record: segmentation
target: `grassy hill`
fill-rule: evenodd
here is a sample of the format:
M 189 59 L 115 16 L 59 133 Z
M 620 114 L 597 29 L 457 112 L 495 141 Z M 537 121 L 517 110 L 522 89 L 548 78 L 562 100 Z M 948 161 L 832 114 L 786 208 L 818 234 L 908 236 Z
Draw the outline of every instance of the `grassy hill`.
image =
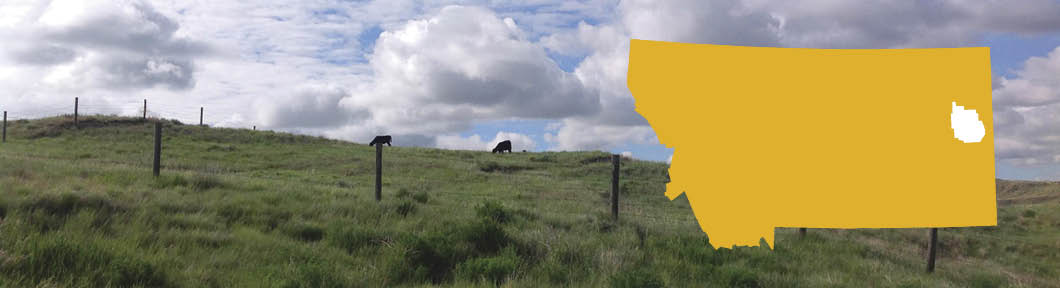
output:
M 812 230 L 802 239 L 793 228 L 777 228 L 776 248 L 711 249 L 683 197 L 671 202 L 663 196 L 666 164 L 623 159 L 621 220 L 614 222 L 609 216 L 610 154 L 599 152 L 552 152 L 499 155 L 483 151 L 458 151 L 405 147 L 385 147 L 383 201 L 374 201 L 374 148 L 361 144 L 273 132 L 201 127 L 165 121 L 162 177 L 151 177 L 153 124 L 123 117 L 82 117 L 80 130 L 73 127 L 72 119 L 61 117 L 9 123 L 8 142 L 0 145 L 0 287 L 63 287 L 134 286 L 159 287 L 310 287 L 469 286 L 683 287 L 696 286 L 775 287 L 1060 287 L 1060 183 L 998 181 L 999 225 L 995 227 L 941 229 L 936 273 L 924 273 L 927 229 Z

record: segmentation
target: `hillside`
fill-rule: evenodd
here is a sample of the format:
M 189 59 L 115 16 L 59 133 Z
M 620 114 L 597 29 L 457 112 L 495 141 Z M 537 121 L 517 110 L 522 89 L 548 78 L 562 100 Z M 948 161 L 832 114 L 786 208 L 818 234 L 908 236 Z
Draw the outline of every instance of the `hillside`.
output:
M 151 177 L 153 125 L 132 117 L 88 116 L 75 129 L 70 118 L 60 117 L 9 123 L 7 143 L 0 144 L 0 287 L 96 287 L 101 286 L 188 287 L 295 287 L 494 286 L 659 287 L 663 286 L 810 287 L 1060 287 L 1060 183 L 998 180 L 999 227 L 939 229 L 940 250 L 935 274 L 924 273 L 927 229 L 811 229 L 804 239 L 792 228 L 777 228 L 775 251 L 762 247 L 712 250 L 683 197 L 671 202 L 663 195 L 666 163 L 623 159 L 620 221 L 612 221 L 609 213 L 610 173 L 609 154 L 601 152 L 555 152 L 492 154 L 487 151 L 459 151 L 397 146 L 384 148 L 384 185 L 381 203 L 374 200 L 375 148 L 362 144 L 266 131 L 202 127 L 165 121 L 161 177 Z

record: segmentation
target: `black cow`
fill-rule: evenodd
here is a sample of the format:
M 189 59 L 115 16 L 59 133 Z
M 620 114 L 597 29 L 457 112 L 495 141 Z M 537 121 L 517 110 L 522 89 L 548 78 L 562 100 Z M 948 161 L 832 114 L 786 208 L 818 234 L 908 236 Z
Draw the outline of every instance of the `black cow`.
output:
M 377 136 L 373 139 L 369 145 L 372 146 L 376 144 L 382 144 L 384 143 L 391 147 L 391 143 L 392 137 L 389 135 L 385 135 L 383 136 Z
M 494 153 L 501 152 L 499 153 L 504 153 L 504 151 L 507 151 L 508 153 L 512 153 L 512 148 L 510 140 L 506 140 L 497 144 L 497 146 L 491 151 Z

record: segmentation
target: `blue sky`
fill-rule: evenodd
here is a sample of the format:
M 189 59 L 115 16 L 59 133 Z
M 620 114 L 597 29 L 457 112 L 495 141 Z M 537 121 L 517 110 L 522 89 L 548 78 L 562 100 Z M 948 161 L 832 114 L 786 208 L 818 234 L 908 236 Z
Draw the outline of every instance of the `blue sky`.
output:
M 991 61 L 993 73 L 998 76 L 1014 77 L 1012 72 L 1020 68 L 1027 59 L 1031 57 L 1043 57 L 1058 47 L 1060 47 L 1060 33 L 1055 34 L 1034 36 L 1023 36 L 1011 34 L 996 34 L 987 36 L 981 41 L 974 45 L 982 47 L 991 47 Z
M 1060 34 L 1036 36 L 1024 36 L 1009 34 L 989 35 L 977 43 L 968 47 L 991 47 L 991 61 L 993 73 L 998 76 L 1014 77 L 1013 72 L 1019 69 L 1029 57 L 1043 57 L 1053 50 L 1060 46 Z M 545 143 L 542 136 L 547 132 L 545 128 L 547 124 L 555 122 L 546 120 L 510 120 L 479 123 L 469 131 L 462 133 L 462 136 L 481 135 L 493 135 L 501 131 L 516 132 L 532 136 L 537 143 Z M 1060 166 L 1054 165 L 1050 167 L 1027 167 L 1011 165 L 1004 162 L 999 162 L 996 168 L 998 177 L 1007 178 L 1034 179 L 1050 177 L 1052 172 L 1060 171 Z M 633 152 L 636 158 L 660 161 L 665 161 L 672 153 L 673 149 L 660 144 L 642 144 L 625 143 L 607 150 L 615 153 L 619 153 L 627 151 Z M 563 55 L 550 54 L 549 57 L 559 65 L 564 71 L 572 71 L 584 57 L 567 57 Z M 536 147 L 543 150 L 549 147 Z
M 950 0 L 923 2 L 724 0 L 699 1 L 601 0 L 567 1 L 322 1 L 268 0 L 250 2 L 204 1 L 11 0 L 0 3 L 0 35 L 13 44 L 0 47 L 0 103 L 16 117 L 37 117 L 69 105 L 71 94 L 81 98 L 91 112 L 136 115 L 143 99 L 150 100 L 149 114 L 192 121 L 199 106 L 206 106 L 210 125 L 278 130 L 366 142 L 375 134 L 393 134 L 398 145 L 483 150 L 502 139 L 512 139 L 516 150 L 603 150 L 655 161 L 666 161 L 673 151 L 659 144 L 650 126 L 634 110 L 634 102 L 624 82 L 629 38 L 708 44 L 816 48 L 921 48 L 991 46 L 998 177 L 1022 179 L 1060 179 L 1060 118 L 1060 61 L 1060 1 L 1044 0 L 977 2 Z

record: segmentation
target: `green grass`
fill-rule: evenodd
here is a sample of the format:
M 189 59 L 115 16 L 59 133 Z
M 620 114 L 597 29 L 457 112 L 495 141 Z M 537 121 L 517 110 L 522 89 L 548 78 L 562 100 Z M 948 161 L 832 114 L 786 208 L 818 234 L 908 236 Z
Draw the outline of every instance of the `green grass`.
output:
M 999 227 L 941 229 L 936 273 L 924 273 L 927 229 L 813 229 L 801 240 L 795 229 L 777 228 L 776 248 L 711 249 L 684 197 L 670 202 L 663 194 L 666 164 L 623 159 L 621 220 L 611 221 L 608 200 L 611 170 L 609 154 L 600 152 L 558 152 L 493 154 L 488 151 L 457 151 L 407 147 L 385 147 L 382 202 L 374 201 L 374 148 L 361 144 L 273 132 L 188 126 L 165 120 L 162 176 L 151 177 L 153 126 L 133 118 L 90 116 L 81 118 L 82 129 L 75 129 L 69 117 L 10 122 L 8 142 L 0 145 L 0 286 L 89 287 L 371 287 L 411 286 L 536 287 L 561 286 L 596 287 L 1060 287 L 1060 183 L 999 181 Z

